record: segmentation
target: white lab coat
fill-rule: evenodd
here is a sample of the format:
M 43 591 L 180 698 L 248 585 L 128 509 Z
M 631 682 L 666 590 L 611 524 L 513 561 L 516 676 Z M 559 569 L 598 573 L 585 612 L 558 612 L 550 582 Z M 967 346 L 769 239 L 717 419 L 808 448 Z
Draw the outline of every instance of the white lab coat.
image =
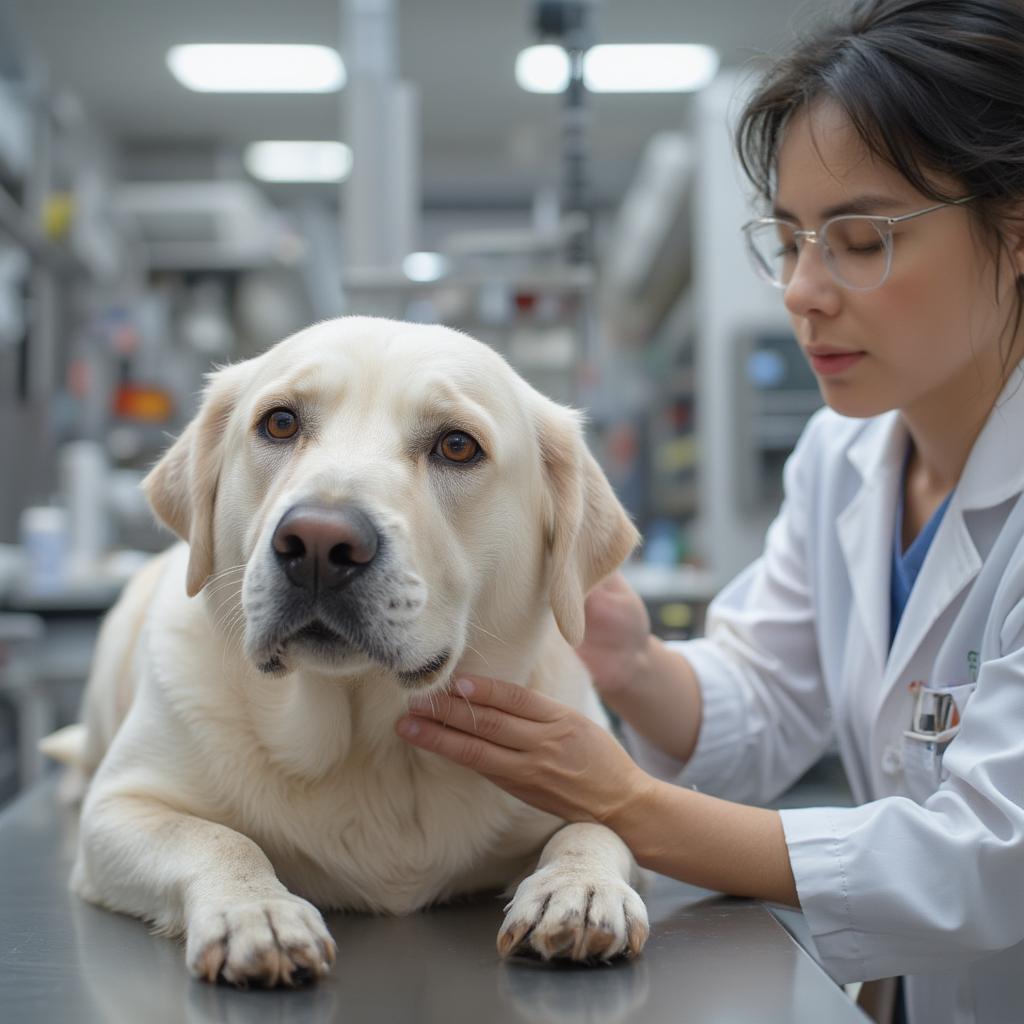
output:
M 972 451 L 922 568 L 889 651 L 889 583 L 896 505 L 908 435 L 895 412 L 870 420 L 847 420 L 826 409 L 814 416 L 785 469 L 785 502 L 767 537 L 764 555 L 726 588 L 709 609 L 707 637 L 681 646 L 701 682 L 705 713 L 695 754 L 684 770 L 631 734 L 631 745 L 641 762 L 658 774 L 738 802 L 765 803 L 787 788 L 818 758 L 834 735 L 859 807 L 785 810 L 781 815 L 801 905 L 822 962 L 839 982 L 906 974 L 905 991 L 913 1024 L 1002 1024 L 1024 1020 L 1024 370 L 1019 368 L 987 422 Z M 905 735 L 912 714 L 911 681 L 947 688 L 972 681 L 978 684 L 964 709 L 960 731 L 938 760 Z

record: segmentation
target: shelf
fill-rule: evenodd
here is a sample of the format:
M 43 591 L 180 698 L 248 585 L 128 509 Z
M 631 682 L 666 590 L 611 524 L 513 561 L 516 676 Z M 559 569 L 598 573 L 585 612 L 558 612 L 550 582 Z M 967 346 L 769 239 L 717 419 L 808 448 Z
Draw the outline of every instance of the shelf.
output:
M 377 292 L 420 292 L 451 288 L 476 288 L 500 286 L 522 292 L 567 293 L 587 292 L 593 287 L 595 276 L 591 266 L 554 266 L 549 270 L 539 269 L 527 272 L 513 274 L 496 271 L 458 271 L 429 282 L 410 280 L 402 271 L 383 268 L 352 269 L 343 274 L 342 287 L 356 291 Z

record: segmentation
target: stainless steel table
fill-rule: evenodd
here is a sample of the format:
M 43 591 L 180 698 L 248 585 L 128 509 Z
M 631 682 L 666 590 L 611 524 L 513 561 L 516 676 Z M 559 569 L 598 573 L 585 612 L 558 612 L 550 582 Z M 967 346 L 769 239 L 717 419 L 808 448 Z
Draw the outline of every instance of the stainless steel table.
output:
M 600 1024 L 706 1022 L 710 1024 L 778 1024 L 863 1022 L 867 1020 L 760 903 L 722 898 L 659 877 L 647 895 L 653 930 L 644 955 L 636 961 L 601 967 L 552 966 L 528 961 L 500 962 L 493 947 L 501 918 L 501 902 L 493 897 L 425 912 L 403 919 L 337 914 L 327 919 L 339 948 L 338 960 L 326 981 L 299 991 L 240 991 L 193 981 L 187 976 L 178 944 L 149 934 L 142 922 L 87 906 L 67 891 L 66 882 L 73 853 L 76 816 L 58 805 L 53 779 L 36 787 L 0 815 L 0 1021 L 22 1023 L 125 1024 L 337 1022 L 519 1024 Z

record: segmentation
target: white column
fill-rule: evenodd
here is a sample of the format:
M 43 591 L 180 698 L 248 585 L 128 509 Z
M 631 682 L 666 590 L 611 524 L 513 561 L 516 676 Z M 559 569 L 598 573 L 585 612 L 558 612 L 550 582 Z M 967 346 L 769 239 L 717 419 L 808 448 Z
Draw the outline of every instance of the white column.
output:
M 763 547 L 765 530 L 776 509 L 751 506 L 746 499 L 755 443 L 748 413 L 752 395 L 744 373 L 745 344 L 753 335 L 789 329 L 780 293 L 757 279 L 749 266 L 739 227 L 754 214 L 749 200 L 753 190 L 744 177 L 733 148 L 733 130 L 743 97 L 742 87 L 750 74 L 723 73 L 697 97 L 695 108 L 695 151 L 698 156 L 695 183 L 693 255 L 696 319 L 697 429 L 699 448 L 699 502 L 697 547 L 719 586 L 756 558 Z
M 414 85 L 397 80 L 397 13 L 395 0 L 341 0 L 342 54 L 349 76 L 343 95 L 343 138 L 353 149 L 354 159 L 351 175 L 341 186 L 341 206 L 343 213 L 343 242 L 342 261 L 345 268 L 398 270 L 404 257 L 418 247 L 420 204 L 418 113 L 418 93 Z

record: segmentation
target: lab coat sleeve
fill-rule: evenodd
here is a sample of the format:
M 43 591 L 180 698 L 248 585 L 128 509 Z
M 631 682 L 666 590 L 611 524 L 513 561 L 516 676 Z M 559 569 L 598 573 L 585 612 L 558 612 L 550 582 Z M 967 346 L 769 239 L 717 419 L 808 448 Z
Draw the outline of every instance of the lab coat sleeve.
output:
M 808 528 L 822 421 L 820 415 L 812 420 L 784 469 L 784 504 L 768 533 L 763 554 L 720 593 L 708 609 L 706 638 L 676 645 L 695 670 L 702 692 L 702 722 L 694 755 L 685 766 L 668 757 L 627 725 L 625 742 L 639 763 L 653 774 L 728 799 L 748 803 L 766 803 L 788 788 L 825 751 L 832 724 L 818 655 L 814 602 L 807 560 Z
M 943 772 L 949 775 L 923 806 L 903 797 L 889 797 L 854 808 L 784 810 L 780 812 L 802 909 L 824 965 L 839 982 L 940 971 L 1024 941 L 1024 679 L 1024 631 L 1020 631 L 1014 649 L 982 665 L 976 690 L 964 715 L 960 732 L 943 754 Z M 1009 618 L 1019 626 L 1024 613 L 1023 601 Z

